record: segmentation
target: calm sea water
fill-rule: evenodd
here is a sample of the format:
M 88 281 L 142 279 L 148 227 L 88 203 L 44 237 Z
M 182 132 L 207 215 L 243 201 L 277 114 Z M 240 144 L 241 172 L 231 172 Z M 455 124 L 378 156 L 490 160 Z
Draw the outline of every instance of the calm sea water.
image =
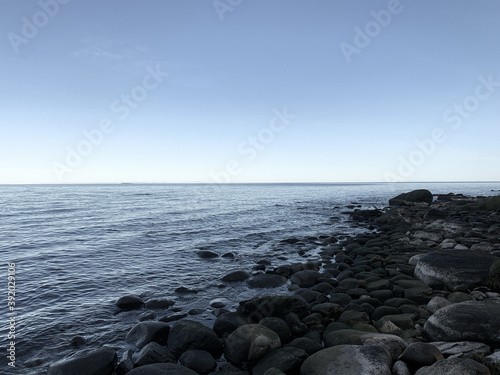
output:
M 135 294 L 148 298 L 167 298 L 176 300 L 176 306 L 184 312 L 192 308 L 208 308 L 209 301 L 217 297 L 228 298 L 230 308 L 240 300 L 262 294 L 265 290 L 250 289 L 243 282 L 222 289 L 218 280 L 227 272 L 237 269 L 250 269 L 259 259 L 268 259 L 275 265 L 305 260 L 295 252 L 278 243 L 285 238 L 323 235 L 348 235 L 360 230 L 350 226 L 344 207 L 356 202 L 364 207 L 384 207 L 391 196 L 417 188 L 428 188 L 434 193 L 456 192 L 472 195 L 493 195 L 492 190 L 500 190 L 500 183 L 448 184 L 283 184 L 257 185 L 89 185 L 57 186 L 0 186 L 0 241 L 1 277 L 7 286 L 7 263 L 16 263 L 16 308 L 18 313 L 16 331 L 17 364 L 25 374 L 40 374 L 47 365 L 75 351 L 69 341 L 77 334 L 87 339 L 86 349 L 106 344 L 119 349 L 125 349 L 124 336 L 137 321 L 139 311 L 116 314 L 114 302 L 120 295 Z M 195 253 L 202 248 L 222 254 L 233 252 L 235 259 L 201 260 Z M 173 290 L 180 286 L 197 289 L 198 295 L 178 296 Z M 215 319 L 208 311 L 194 318 L 209 324 Z M 307 258 L 315 259 L 315 248 L 307 248 Z M 4 302 L 0 315 L 7 317 L 7 308 Z M 3 354 L 0 366 L 5 369 L 7 359 Z M 6 329 L 1 342 L 6 343 Z M 286 285 L 278 290 L 286 293 Z M 161 317 L 166 312 L 157 311 Z M 40 365 L 33 367 L 35 360 Z

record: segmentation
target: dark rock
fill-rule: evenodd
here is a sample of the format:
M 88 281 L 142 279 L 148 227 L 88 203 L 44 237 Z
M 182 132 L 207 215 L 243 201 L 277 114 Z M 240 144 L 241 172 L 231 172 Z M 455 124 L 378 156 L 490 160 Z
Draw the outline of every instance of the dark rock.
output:
M 234 271 L 226 275 L 222 278 L 222 281 L 229 282 L 236 282 L 243 281 L 249 278 L 250 276 L 247 272 L 243 271 Z
M 129 296 L 124 296 L 118 299 L 115 303 L 116 306 L 123 310 L 132 310 L 141 308 L 144 304 L 144 303 L 143 299 L 138 296 L 132 295 L 127 295 Z
M 301 368 L 300 375 L 325 375 L 329 374 L 342 375 L 366 375 L 370 374 L 385 375 L 391 375 L 392 360 L 390 355 L 385 348 L 374 346 L 341 345 L 334 347 L 324 349 L 310 356 L 304 363 Z
M 305 337 L 301 337 L 293 340 L 288 346 L 298 348 L 303 350 L 309 355 L 311 355 L 323 349 L 323 346 L 317 342 L 310 339 L 310 338 Z
M 180 365 L 169 363 L 156 363 L 158 364 L 153 364 L 142 366 L 131 371 L 126 374 L 128 375 L 198 375 L 195 371 L 191 370 L 186 367 Z
M 174 305 L 175 305 L 175 301 L 171 300 L 150 300 L 145 303 L 145 307 L 149 309 L 155 309 L 168 308 Z
M 404 205 L 408 203 L 417 203 L 421 202 L 426 203 L 430 205 L 433 201 L 434 197 L 430 191 L 425 189 L 419 189 L 408 193 L 404 193 L 397 196 L 389 200 L 389 205 L 398 205 L 396 206 Z
M 261 320 L 259 324 L 264 326 L 272 330 L 277 333 L 280 338 L 282 344 L 291 341 L 291 331 L 287 323 L 283 319 L 272 317 L 268 317 Z
M 156 313 L 152 311 L 146 311 L 140 315 L 139 318 L 138 318 L 140 322 L 151 320 L 155 319 L 156 317 Z
M 217 308 L 221 308 L 226 307 L 229 301 L 227 299 L 223 298 L 218 298 L 211 300 L 209 303 L 210 307 Z
M 465 357 L 469 358 L 474 355 L 478 355 L 482 356 L 490 354 L 491 350 L 490 346 L 483 343 L 463 341 L 464 342 L 432 342 L 432 345 L 436 346 L 445 357 Z
M 471 375 L 490 375 L 489 369 L 485 366 L 473 360 L 469 359 L 454 358 L 452 359 L 447 359 L 436 362 L 433 366 L 427 367 L 422 368 L 416 372 L 416 375 L 440 375 L 444 374 Z
M 138 358 L 134 366 L 138 367 L 150 364 L 159 363 L 170 363 L 175 361 L 170 355 L 166 347 L 162 346 L 155 342 L 151 342 L 142 348 L 139 353 Z
M 170 331 L 170 327 L 167 323 L 152 321 L 148 322 L 142 322 L 133 327 L 129 332 L 126 337 L 126 341 L 131 344 L 136 346 L 137 348 L 142 349 L 146 345 L 151 342 L 156 342 L 163 345 L 167 343 L 168 337 Z
M 343 312 L 343 308 L 340 305 L 332 303 L 324 303 L 315 305 L 311 308 L 311 312 L 315 313 L 319 313 L 324 317 L 328 319 L 329 318 L 338 319 Z
M 205 259 L 215 258 L 219 257 L 219 254 L 216 253 L 211 251 L 205 250 L 200 250 L 202 251 L 197 251 L 197 253 L 196 253 L 200 258 Z
M 215 370 L 217 366 L 216 362 L 210 353 L 200 350 L 190 350 L 183 353 L 180 358 L 181 363 L 188 368 L 201 374 L 207 374 Z
M 472 341 L 484 343 L 496 348 L 500 348 L 500 318 L 500 302 L 493 300 L 486 300 L 484 301 L 476 301 L 464 302 L 444 307 L 431 316 L 425 324 L 424 328 L 424 332 L 430 341 L 446 341 L 450 342 L 461 341 Z
M 168 348 L 175 358 L 179 358 L 181 354 L 189 350 L 205 350 L 218 359 L 221 355 L 223 350 L 218 338 L 214 331 L 211 329 L 198 322 L 187 320 L 183 320 L 174 324 L 170 331 L 168 342 Z
M 401 361 L 398 361 L 393 365 L 392 370 L 392 375 L 412 375 L 411 372 L 405 362 Z
M 247 371 L 242 370 L 236 367 L 229 363 L 228 363 L 224 365 L 216 372 L 214 372 L 208 375 L 249 375 L 249 372 Z
M 431 366 L 436 362 L 440 360 L 444 359 L 442 353 L 433 345 L 427 343 L 418 342 L 409 345 L 399 358 L 401 360 L 408 364 L 411 368 L 415 370 L 425 366 Z
M 341 315 L 338 320 L 340 322 L 345 324 L 350 325 L 361 323 L 369 323 L 370 320 L 368 315 L 366 312 L 362 311 L 349 310 L 345 310 Z
M 86 341 L 84 337 L 82 336 L 74 336 L 70 341 L 71 345 L 77 347 L 78 347 L 82 346 L 86 344 Z
M 166 323 L 178 321 L 187 317 L 188 315 L 187 313 L 184 313 L 180 314 L 176 314 L 168 316 L 163 317 L 159 319 L 160 322 L 164 322 Z
M 307 288 L 312 287 L 318 283 L 318 279 L 323 276 L 318 272 L 314 270 L 303 270 L 293 274 L 290 279 L 292 283 L 297 285 L 302 288 Z
M 133 350 L 126 350 L 123 354 L 115 370 L 116 375 L 124 375 L 129 372 L 134 368 L 133 354 Z
M 284 285 L 288 280 L 284 277 L 279 275 L 267 274 L 261 274 L 253 277 L 247 280 L 248 285 L 253 288 L 276 288 Z
M 226 253 L 222 255 L 222 258 L 234 258 L 235 256 L 233 253 L 229 252 L 230 253 Z
M 296 313 L 300 316 L 305 316 L 308 312 L 308 305 L 306 301 L 299 296 L 293 295 L 295 296 L 269 296 L 257 298 L 240 302 L 240 305 L 236 311 L 249 317 L 251 322 L 255 322 L 256 323 L 266 317 L 284 317 L 290 313 Z
M 415 277 L 432 287 L 448 287 L 451 289 L 459 285 L 466 285 L 475 286 L 479 285 L 488 274 L 491 266 L 496 258 L 487 253 L 464 250 L 442 250 L 429 253 L 422 257 L 415 267 Z
M 352 297 L 351 297 L 344 293 L 334 293 L 336 294 L 332 294 L 329 300 L 330 304 L 331 303 L 337 304 L 341 306 L 345 306 L 349 304 L 352 300 Z
M 222 338 L 226 338 L 235 330 L 240 327 L 249 323 L 248 317 L 244 315 L 240 314 L 236 312 L 227 312 L 229 313 L 222 314 L 217 318 L 213 326 L 213 329 L 217 336 Z
M 224 353 L 227 360 L 232 363 L 240 366 L 246 363 L 253 363 L 263 357 L 269 352 L 281 347 L 281 342 L 279 336 L 273 331 L 266 327 L 256 324 L 252 324 L 239 327 L 226 339 Z
M 103 347 L 96 350 L 80 352 L 73 356 L 68 357 L 60 361 L 54 363 L 50 365 L 48 370 L 47 375 L 109 375 L 113 374 L 117 361 L 117 355 L 114 349 L 107 347 Z
M 197 294 L 198 292 L 197 290 L 191 289 L 184 287 L 180 287 L 175 289 L 175 292 L 181 294 Z
M 387 315 L 393 315 L 398 314 L 400 313 L 399 309 L 398 309 L 394 307 L 384 306 L 379 306 L 381 307 L 377 307 L 371 315 L 370 317 L 372 321 L 377 321 Z
M 206 312 L 206 309 L 201 309 L 193 308 L 188 311 L 188 315 L 198 315 L 202 314 Z
M 253 367 L 252 372 L 253 375 L 264 375 L 270 368 L 276 368 L 287 374 L 298 374 L 298 371 L 308 356 L 306 352 L 300 349 L 291 347 L 280 348 L 267 354 Z

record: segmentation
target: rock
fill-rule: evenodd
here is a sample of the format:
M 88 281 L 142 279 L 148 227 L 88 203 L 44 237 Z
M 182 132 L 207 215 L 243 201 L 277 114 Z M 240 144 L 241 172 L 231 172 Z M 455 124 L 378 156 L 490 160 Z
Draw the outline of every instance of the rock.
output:
M 222 279 L 222 281 L 229 282 L 236 282 L 243 281 L 249 278 L 250 276 L 247 272 L 243 271 L 234 271 L 230 273 L 225 275 Z
M 438 243 L 442 242 L 443 238 L 441 234 L 439 233 L 428 232 L 422 231 L 416 231 L 413 235 L 414 238 L 420 239 L 425 241 L 427 240 L 432 241 Z
M 411 372 L 405 362 L 401 361 L 398 361 L 393 365 L 392 370 L 392 375 L 411 375 Z
M 172 322 L 174 322 L 185 318 L 189 315 L 186 313 L 182 313 L 180 314 L 176 314 L 168 316 L 163 317 L 159 319 L 159 321 L 167 323 Z
M 138 349 L 142 349 L 146 345 L 151 342 L 156 342 L 163 345 L 167 343 L 168 337 L 170 331 L 170 327 L 167 323 L 151 321 L 149 322 L 142 322 L 133 327 L 129 332 L 126 337 L 126 341 L 131 344 L 136 346 Z
M 469 359 L 453 358 L 455 359 L 447 359 L 436 362 L 433 366 L 427 367 L 422 368 L 416 372 L 416 375 L 440 375 L 444 374 L 469 375 L 490 375 L 489 369 L 485 366 L 473 360 Z
M 319 313 L 324 317 L 328 319 L 330 318 L 337 319 L 338 319 L 343 312 L 343 308 L 340 305 L 332 303 L 324 303 L 315 305 L 311 308 L 311 312 L 315 313 Z
M 300 372 L 301 375 L 373 375 L 391 375 L 392 360 L 390 354 L 383 347 L 373 346 L 341 345 L 334 347 L 324 349 L 314 354 L 307 359 L 302 366 Z
M 391 334 L 395 335 L 399 335 L 398 336 L 402 334 L 402 330 L 388 319 L 383 318 L 374 323 L 375 328 L 381 333 Z
M 229 301 L 227 299 L 223 298 L 218 298 L 211 300 L 209 303 L 210 306 L 214 308 L 221 308 L 226 307 Z
M 141 322 L 149 320 L 152 320 L 156 318 L 156 313 L 152 311 L 146 311 L 140 315 L 138 319 L 139 319 L 140 323 Z
M 431 344 L 419 342 L 410 344 L 401 355 L 398 359 L 405 362 L 408 366 L 414 370 L 418 369 L 425 366 L 431 366 L 436 362 L 440 360 L 445 359 L 442 354 L 437 347 Z
M 227 312 L 229 313 L 222 314 L 217 318 L 213 326 L 213 329 L 217 336 L 222 338 L 226 338 L 234 331 L 238 328 L 242 326 L 250 323 L 247 316 L 240 314 L 236 312 Z
M 268 317 L 261 320 L 259 324 L 264 326 L 274 331 L 280 338 L 282 344 L 291 341 L 291 331 L 287 323 L 283 320 L 279 318 L 272 317 Z
M 142 348 L 140 352 L 137 360 L 134 366 L 138 367 L 150 364 L 161 363 L 174 362 L 174 360 L 169 354 L 167 348 L 155 342 L 151 342 Z
M 351 310 L 345 310 L 341 315 L 338 320 L 340 322 L 348 325 L 359 324 L 365 324 L 371 322 L 367 313 L 363 311 L 363 312 Z
M 180 365 L 169 363 L 159 363 L 157 364 L 153 364 L 142 366 L 131 371 L 126 374 L 128 375 L 199 375 L 192 370 Z
M 300 316 L 305 316 L 308 312 L 308 304 L 304 299 L 297 295 L 291 296 L 281 296 L 269 296 L 257 298 L 240 302 L 237 312 L 244 315 L 249 316 L 251 322 L 257 322 L 266 317 L 284 317 L 290 313 L 296 313 Z
M 213 330 L 198 322 L 187 320 L 183 320 L 174 324 L 170 331 L 168 342 L 168 348 L 175 358 L 179 358 L 181 354 L 189 350 L 204 350 L 212 354 L 215 358 L 219 358 L 223 351 L 222 347 L 217 336 Z
M 379 307 L 378 307 L 372 312 L 370 316 L 371 320 L 376 321 L 377 321 L 383 318 L 384 316 L 389 315 L 395 315 L 400 313 L 399 309 L 394 307 L 386 306 L 381 306 Z
M 500 318 L 500 302 L 493 300 L 486 300 L 484 301 L 472 301 L 455 304 L 442 308 L 432 315 L 427 321 L 424 326 L 424 332 L 429 341 L 445 341 L 449 342 L 464 341 L 472 341 L 485 343 L 496 348 L 500 348 Z
M 224 353 L 227 360 L 236 365 L 242 365 L 249 362 L 251 363 L 256 361 L 263 357 L 269 352 L 281 347 L 281 342 L 279 337 L 275 332 L 264 326 L 256 324 L 249 324 L 240 327 L 230 334 L 225 343 L 225 349 Z
M 389 205 L 404 205 L 408 203 L 416 203 L 421 202 L 426 203 L 430 205 L 432 203 L 434 198 L 432 194 L 429 190 L 419 189 L 420 190 L 415 190 L 408 193 L 404 193 L 397 196 L 389 200 Z
M 267 354 L 253 367 L 252 372 L 253 375 L 264 375 L 270 368 L 276 368 L 286 374 L 297 373 L 297 371 L 308 357 L 308 354 L 304 351 L 300 349 L 292 347 L 287 347 L 275 350 Z
M 277 368 L 273 367 L 269 369 L 263 374 L 266 375 L 287 375 L 284 372 Z
M 71 345 L 77 347 L 78 347 L 82 346 L 86 344 L 86 341 L 84 337 L 82 336 L 74 336 L 70 341 Z
M 407 347 L 407 343 L 401 338 L 395 335 L 378 333 L 370 333 L 349 329 L 347 330 L 340 330 L 327 333 L 324 337 L 325 347 L 331 347 L 341 345 L 366 345 L 370 346 L 373 345 L 383 347 L 390 353 L 393 360 L 395 361 L 403 352 Z
M 228 363 L 220 367 L 219 371 L 212 373 L 208 375 L 249 375 L 249 373 L 250 372 L 241 370 L 235 367 L 232 364 Z
M 484 359 L 484 363 L 488 365 L 497 366 L 497 369 L 500 365 L 500 351 L 488 356 Z
M 204 374 L 209 373 L 215 370 L 217 366 L 216 362 L 210 353 L 200 350 L 190 350 L 183 353 L 180 358 L 180 362 L 185 366 L 190 369 L 199 373 Z
M 473 301 L 474 299 L 470 294 L 461 292 L 456 292 L 449 294 L 447 298 L 448 301 L 453 304 L 467 301 Z
M 496 258 L 486 253 L 463 250 L 452 251 L 446 250 L 441 250 L 428 253 L 423 257 L 419 261 L 415 268 L 415 277 L 432 287 L 440 288 L 443 287 L 455 287 L 459 285 L 465 285 L 476 286 L 482 283 L 483 279 L 488 275 L 490 268 Z
M 205 250 L 200 250 L 202 251 L 197 251 L 196 253 L 200 258 L 205 259 L 215 258 L 219 257 L 219 254 L 216 253 L 211 251 Z
M 255 288 L 276 288 L 284 285 L 288 280 L 284 277 L 279 275 L 267 274 L 261 274 L 253 277 L 249 279 L 247 279 L 247 283 L 250 287 Z
M 434 313 L 440 309 L 451 304 L 451 302 L 446 299 L 442 297 L 436 296 L 431 299 L 427 305 L 428 310 L 432 313 Z
M 292 341 L 289 345 L 291 347 L 295 347 L 303 350 L 309 355 L 311 355 L 323 349 L 322 345 L 306 337 L 300 337 L 302 338 L 297 338 Z
M 222 258 L 235 258 L 235 255 L 231 252 L 227 253 L 226 253 L 222 255 Z
M 489 346 L 485 344 L 477 342 L 469 342 L 465 341 L 463 342 L 432 342 L 431 344 L 438 348 L 442 354 L 446 357 L 470 357 L 473 355 L 487 355 L 491 353 L 491 350 Z
M 323 276 L 318 272 L 314 270 L 303 270 L 293 274 L 290 279 L 292 283 L 297 285 L 302 288 L 307 288 L 312 287 L 318 283 L 318 279 Z
M 124 375 L 129 372 L 134 368 L 133 354 L 134 354 L 132 350 L 129 349 L 124 352 L 115 370 L 116 375 Z
M 117 355 L 114 349 L 107 347 L 103 347 L 96 350 L 81 352 L 50 365 L 48 369 L 47 375 L 112 375 L 117 363 Z
M 365 289 L 369 292 L 374 292 L 374 291 L 390 289 L 391 285 L 390 281 L 386 279 L 380 279 L 382 280 L 367 281 L 365 284 Z
M 143 299 L 138 296 L 134 295 L 127 295 L 129 296 L 124 296 L 118 299 L 115 303 L 116 307 L 117 306 L 122 310 L 132 310 L 141 308 L 144 304 L 144 303 Z
M 152 309 L 163 309 L 168 308 L 174 305 L 175 305 L 175 301 L 171 300 L 150 300 L 145 303 L 145 308 Z
M 175 292 L 181 294 L 196 294 L 199 292 L 196 290 L 185 287 L 180 287 L 175 289 Z

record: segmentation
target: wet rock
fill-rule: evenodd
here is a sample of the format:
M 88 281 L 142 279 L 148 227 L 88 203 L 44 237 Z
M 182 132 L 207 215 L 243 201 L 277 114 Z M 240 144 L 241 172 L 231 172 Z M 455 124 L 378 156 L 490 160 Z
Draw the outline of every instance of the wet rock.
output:
M 254 362 L 265 356 L 267 353 L 272 351 L 281 347 L 281 342 L 279 337 L 275 332 L 264 326 L 256 324 L 251 324 L 240 327 L 230 334 L 225 343 L 225 349 L 224 353 L 227 360 L 236 365 L 241 365 Z
M 145 308 L 152 309 L 165 309 L 175 305 L 175 301 L 171 300 L 150 300 L 145 303 Z
M 217 336 L 222 338 L 226 338 L 234 331 L 238 328 L 249 323 L 248 317 L 244 315 L 240 314 L 236 312 L 227 312 L 229 313 L 222 314 L 217 318 L 214 324 L 213 329 Z
M 267 296 L 244 301 L 240 302 L 237 312 L 244 315 L 249 316 L 252 322 L 257 322 L 266 317 L 284 317 L 290 313 L 296 313 L 300 316 L 305 316 L 308 312 L 308 304 L 304 299 L 297 295 L 291 296 L 281 296 Z
M 340 305 L 332 303 L 323 303 L 315 305 L 311 308 L 311 312 L 316 313 L 320 313 L 324 318 L 329 319 L 329 318 L 338 319 L 343 312 L 343 308 Z
M 71 345 L 77 347 L 78 347 L 82 346 L 86 344 L 86 341 L 84 337 L 82 336 L 74 336 L 70 341 Z
M 422 368 L 416 372 L 416 375 L 440 375 L 444 374 L 485 375 L 490 375 L 489 369 L 485 366 L 475 361 L 468 359 L 455 358 L 453 359 L 447 359 L 436 362 L 433 366 L 427 367 Z
M 126 350 L 123 354 L 115 370 L 116 375 L 124 375 L 129 372 L 134 368 L 133 354 L 133 350 Z
M 118 299 L 115 303 L 115 305 L 119 307 L 122 310 L 132 310 L 141 308 L 144 304 L 144 302 L 142 298 L 138 296 L 134 295 L 127 295 L 129 296 L 124 296 Z
M 226 307 L 229 301 L 227 299 L 223 298 L 216 298 L 218 299 L 214 299 L 209 302 L 209 305 L 214 308 L 221 308 Z
M 156 313 L 152 311 L 146 311 L 140 315 L 138 319 L 142 322 L 145 321 L 152 320 L 156 318 Z
M 180 365 L 169 363 L 157 363 L 143 366 L 135 369 L 127 373 L 127 375 L 198 375 L 195 371 L 191 370 L 186 367 Z
M 375 346 L 342 345 L 324 349 L 310 356 L 304 363 L 301 368 L 300 375 L 324 375 L 328 374 L 343 375 L 370 375 L 374 374 L 381 375 L 391 375 L 392 360 L 390 355 L 384 348 Z
M 215 358 L 219 358 L 223 350 L 218 338 L 214 331 L 211 329 L 198 322 L 187 320 L 183 320 L 174 324 L 170 331 L 168 342 L 168 348 L 173 355 L 178 359 L 181 355 L 181 354 L 189 350 L 204 350 L 212 354 Z
M 166 323 L 178 321 L 187 317 L 188 315 L 187 313 L 183 313 L 181 314 L 176 314 L 163 317 L 158 320 Z
M 307 288 L 312 287 L 318 283 L 318 279 L 323 276 L 318 272 L 314 270 L 303 270 L 293 274 L 290 279 L 292 283 L 297 285 L 302 288 Z
M 402 361 L 397 361 L 393 366 L 392 371 L 392 375 L 411 375 L 411 371 L 409 369 L 406 363 Z
M 367 313 L 363 311 L 363 312 L 351 310 L 345 310 L 341 315 L 338 320 L 340 322 L 345 324 L 350 325 L 361 323 L 361 324 L 365 323 L 369 323 L 370 319 Z
M 428 319 L 424 326 L 424 332 L 430 341 L 446 341 L 450 342 L 463 341 L 472 341 L 486 343 L 496 348 L 500 348 L 500 318 L 500 302 L 493 300 L 486 300 L 484 301 L 472 301 L 455 304 L 445 307 L 439 310 Z
M 236 282 L 243 281 L 249 278 L 250 276 L 250 274 L 245 271 L 234 271 L 230 273 L 225 275 L 222 279 L 222 281 L 229 282 Z
M 442 354 L 437 347 L 431 344 L 418 342 L 410 344 L 401 355 L 398 359 L 404 361 L 407 365 L 414 370 L 418 369 L 425 366 L 431 366 L 436 362 L 440 360 L 445 359 Z
M 439 296 L 436 296 L 431 299 L 427 305 L 428 310 L 432 313 L 434 313 L 440 309 L 447 306 L 451 304 L 447 299 Z
M 150 364 L 159 363 L 176 362 L 169 354 L 167 348 L 155 342 L 151 342 L 142 348 L 140 352 L 137 360 L 134 366 L 138 367 Z
M 47 375 L 111 375 L 113 372 L 117 363 L 117 355 L 114 349 L 107 347 L 103 347 L 96 350 L 81 352 L 50 365 L 48 370 Z
M 473 301 L 474 299 L 470 294 L 461 292 L 455 292 L 448 295 L 447 300 L 453 304 L 467 301 Z
M 278 369 L 284 373 L 289 374 L 294 373 L 298 373 L 298 370 L 307 358 L 308 354 L 304 351 L 300 349 L 291 347 L 280 348 L 267 354 L 253 367 L 252 372 L 253 375 L 263 375 L 272 368 Z
M 415 268 L 415 277 L 432 287 L 454 287 L 460 285 L 468 285 L 475 286 L 479 285 L 488 274 L 491 266 L 495 259 L 491 254 L 464 250 L 451 251 L 441 250 L 439 251 L 431 252 L 422 257 Z
M 196 290 L 185 287 L 180 287 L 175 289 L 175 292 L 181 294 L 196 294 L 199 292 Z
M 267 274 L 261 274 L 253 277 L 249 279 L 247 279 L 247 283 L 250 287 L 255 288 L 276 288 L 284 285 L 288 280 L 284 277 L 279 275 Z
M 205 250 L 200 250 L 202 251 L 197 251 L 196 253 L 200 258 L 204 259 L 208 259 L 215 258 L 219 257 L 219 254 L 216 253 L 211 251 Z
M 190 350 L 183 353 L 180 358 L 180 362 L 188 368 L 201 374 L 206 374 L 214 371 L 217 366 L 216 362 L 210 353 L 200 350 Z
M 418 202 L 426 203 L 430 205 L 433 201 L 433 197 L 432 193 L 428 190 L 424 189 L 420 189 L 409 192 L 401 194 L 389 200 L 389 204 L 398 206 L 403 205 L 410 203 L 420 203 Z
M 208 375 L 249 375 L 249 372 L 247 371 L 242 370 L 236 367 L 229 363 L 223 365 L 219 370 Z
M 170 327 L 167 323 L 151 321 L 152 322 L 142 322 L 133 327 L 129 332 L 126 337 L 126 341 L 131 344 L 136 346 L 137 348 L 142 349 L 146 345 L 151 342 L 156 342 L 163 345 L 167 343 L 168 336 L 170 331 Z
M 272 317 L 268 317 L 261 320 L 259 324 L 264 326 L 272 330 L 277 333 L 280 338 L 282 344 L 290 341 L 292 336 L 291 331 L 287 323 L 283 319 Z

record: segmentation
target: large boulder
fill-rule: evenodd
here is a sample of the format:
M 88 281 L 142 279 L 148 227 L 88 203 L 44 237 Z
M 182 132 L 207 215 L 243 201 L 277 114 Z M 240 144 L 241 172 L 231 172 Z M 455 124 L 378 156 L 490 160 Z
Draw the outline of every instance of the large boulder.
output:
M 305 316 L 308 311 L 308 303 L 301 297 L 296 295 L 292 296 L 281 296 L 269 296 L 257 298 L 240 302 L 237 312 L 244 315 L 249 316 L 250 322 L 257 322 L 266 317 L 284 317 L 290 313 L 295 313 L 301 316 Z
M 222 347 L 217 336 L 213 330 L 198 322 L 187 320 L 182 320 L 174 324 L 170 331 L 167 347 L 170 351 L 177 359 L 185 352 L 189 350 L 204 350 L 212 354 L 215 358 L 219 358 L 223 351 Z
M 141 308 L 144 304 L 144 302 L 142 298 L 138 296 L 134 295 L 129 295 L 121 297 L 115 302 L 115 305 L 121 309 L 126 311 L 128 310 L 132 310 Z
M 155 342 L 151 342 L 142 348 L 134 365 L 134 367 L 138 367 L 150 364 L 176 362 L 170 355 L 167 348 Z
M 250 276 L 246 271 L 240 270 L 238 271 L 234 271 L 227 274 L 222 278 L 222 281 L 229 282 L 234 282 L 243 281 L 249 278 Z
M 206 374 L 216 370 L 217 364 L 215 360 L 210 353 L 200 350 L 191 350 L 182 354 L 180 358 L 180 362 L 185 366 L 201 374 Z
M 127 375 L 198 375 L 198 373 L 183 366 L 175 364 L 169 363 L 159 363 L 157 364 L 152 364 L 143 366 L 135 369 L 127 373 Z
M 216 320 L 213 326 L 213 329 L 217 336 L 226 339 L 233 331 L 242 326 L 250 323 L 247 316 L 240 314 L 236 312 L 226 312 L 228 313 L 221 314 Z
M 126 341 L 131 344 L 135 345 L 137 348 L 142 349 L 146 345 L 151 342 L 156 342 L 163 345 L 167 343 L 170 327 L 167 323 L 161 322 L 151 321 L 146 322 L 142 322 L 133 327 L 129 332 L 126 337 Z
M 415 190 L 408 193 L 404 193 L 397 196 L 389 200 L 389 205 L 404 205 L 410 203 L 418 203 L 422 202 L 424 203 L 431 204 L 434 198 L 432 194 L 429 190 L 423 189 L 418 189 L 420 190 Z
M 253 277 L 247 280 L 248 285 L 253 288 L 275 288 L 279 287 L 283 285 L 287 282 L 286 278 L 280 275 L 272 274 L 261 274 Z
M 454 358 L 439 361 L 429 367 L 424 367 L 420 369 L 416 372 L 416 375 L 440 375 L 444 374 L 469 375 L 490 375 L 489 369 L 485 366 L 471 359 Z
M 439 310 L 428 319 L 424 326 L 424 333 L 430 341 L 444 341 L 448 342 L 465 341 L 469 341 L 485 343 L 496 348 L 500 348 L 500 302 L 491 299 L 482 301 L 471 301 L 454 304 L 444 307 Z
M 69 357 L 55 363 L 51 364 L 46 375 L 112 375 L 117 363 L 117 355 L 114 349 L 107 347 L 99 348 L 101 349 L 78 353 L 74 356 Z
M 491 267 L 496 258 L 487 253 L 464 250 L 441 250 L 428 253 L 419 260 L 415 268 L 415 277 L 432 287 L 440 288 L 445 286 L 452 288 L 460 285 L 475 286 L 480 285 L 488 274 Z
M 297 285 L 302 288 L 305 288 L 312 287 L 317 284 L 318 280 L 322 275 L 318 272 L 314 270 L 301 270 L 303 271 L 299 271 L 292 275 L 290 279 L 292 283 Z
M 307 359 L 302 366 L 300 372 L 301 375 L 373 375 L 391 375 L 392 359 L 390 354 L 383 347 L 373 346 L 341 345 L 321 350 L 314 354 Z
M 257 324 L 250 324 L 239 327 L 226 339 L 224 353 L 227 360 L 236 365 L 240 366 L 246 363 L 252 363 L 258 360 L 268 353 L 282 346 L 279 336 L 275 332 L 264 326 Z

